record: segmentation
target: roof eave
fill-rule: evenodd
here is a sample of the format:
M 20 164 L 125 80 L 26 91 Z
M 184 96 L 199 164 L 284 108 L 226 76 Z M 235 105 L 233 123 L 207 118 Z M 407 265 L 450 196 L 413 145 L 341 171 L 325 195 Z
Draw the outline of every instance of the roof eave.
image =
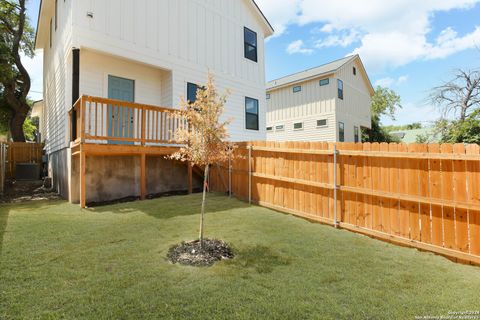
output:
M 40 49 L 37 47 L 38 39 L 38 33 L 40 21 L 41 15 L 42 10 L 43 0 L 40 0 L 39 10 L 38 15 L 36 31 L 35 37 L 34 48 L 36 49 Z
M 251 0 L 251 4 L 252 2 L 257 12 L 261 16 L 263 21 L 267 28 L 266 29 L 265 38 L 272 36 L 274 33 L 275 32 L 274 29 L 262 11 L 257 4 L 255 0 Z

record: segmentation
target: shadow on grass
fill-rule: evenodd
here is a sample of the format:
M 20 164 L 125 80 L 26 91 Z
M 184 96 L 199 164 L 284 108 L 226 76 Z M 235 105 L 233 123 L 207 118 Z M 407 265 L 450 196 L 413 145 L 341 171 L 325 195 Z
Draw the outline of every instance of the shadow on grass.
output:
M 233 260 L 227 261 L 229 265 L 243 269 L 250 269 L 255 271 L 260 274 L 271 273 L 275 267 L 286 266 L 291 263 L 291 258 L 283 255 L 275 251 L 268 247 L 260 245 L 255 245 L 255 246 L 243 248 L 239 250 L 235 249 L 235 257 Z
M 0 255 L 2 252 L 4 235 L 6 230 L 8 219 L 10 209 L 5 207 L 1 208 L 0 209 Z
M 6 231 L 10 212 L 13 208 L 15 209 L 34 212 L 38 210 L 57 206 L 60 201 L 58 200 L 53 201 L 45 200 L 40 200 L 38 201 L 33 201 L 14 203 L 5 203 L 1 204 L 0 209 L 0 255 L 3 249 L 3 244 L 4 238 Z
M 125 214 L 138 212 L 143 213 L 158 219 L 167 219 L 180 216 L 196 215 L 200 213 L 202 197 L 201 193 L 197 194 L 180 196 L 171 196 L 167 197 L 141 201 L 136 201 L 96 207 L 90 208 L 88 210 L 95 213 L 104 213 Z M 208 193 L 206 201 L 206 212 L 209 213 L 219 212 L 242 208 L 249 208 L 248 204 L 236 199 L 231 198 L 219 193 Z

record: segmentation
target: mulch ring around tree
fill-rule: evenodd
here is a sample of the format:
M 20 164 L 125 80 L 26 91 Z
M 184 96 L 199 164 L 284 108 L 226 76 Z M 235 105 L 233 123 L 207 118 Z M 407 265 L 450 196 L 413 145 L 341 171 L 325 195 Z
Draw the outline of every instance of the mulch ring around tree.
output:
M 182 265 L 197 266 L 197 267 L 206 266 L 210 266 L 219 261 L 226 259 L 232 259 L 234 255 L 233 251 L 227 243 L 221 240 L 211 239 L 204 239 L 203 249 L 199 240 L 188 242 L 183 242 L 170 248 L 167 256 L 170 262 L 175 264 L 178 263 Z

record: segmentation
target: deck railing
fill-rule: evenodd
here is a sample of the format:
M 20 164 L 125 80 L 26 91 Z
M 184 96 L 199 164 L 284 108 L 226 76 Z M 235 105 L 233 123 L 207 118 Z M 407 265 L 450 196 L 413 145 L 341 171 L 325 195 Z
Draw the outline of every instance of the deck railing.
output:
M 185 118 L 178 114 L 178 110 L 167 108 L 123 101 L 89 96 L 82 96 L 75 104 L 70 112 L 71 120 L 71 141 L 78 142 L 147 145 L 153 145 L 176 144 L 174 137 L 175 131 L 179 128 L 184 128 L 188 125 Z

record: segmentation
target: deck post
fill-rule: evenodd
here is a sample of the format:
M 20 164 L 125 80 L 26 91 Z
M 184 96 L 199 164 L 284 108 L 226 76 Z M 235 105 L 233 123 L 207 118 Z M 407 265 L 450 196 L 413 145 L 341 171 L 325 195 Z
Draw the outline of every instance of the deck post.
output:
M 192 194 L 193 190 L 193 182 L 192 173 L 192 166 L 190 162 L 187 162 L 188 180 L 188 194 Z
M 81 150 L 80 153 L 80 207 L 82 208 L 86 208 L 86 154 L 85 152 Z
M 146 154 L 144 153 L 141 154 L 140 165 L 140 196 L 141 200 L 145 200 L 146 196 Z

